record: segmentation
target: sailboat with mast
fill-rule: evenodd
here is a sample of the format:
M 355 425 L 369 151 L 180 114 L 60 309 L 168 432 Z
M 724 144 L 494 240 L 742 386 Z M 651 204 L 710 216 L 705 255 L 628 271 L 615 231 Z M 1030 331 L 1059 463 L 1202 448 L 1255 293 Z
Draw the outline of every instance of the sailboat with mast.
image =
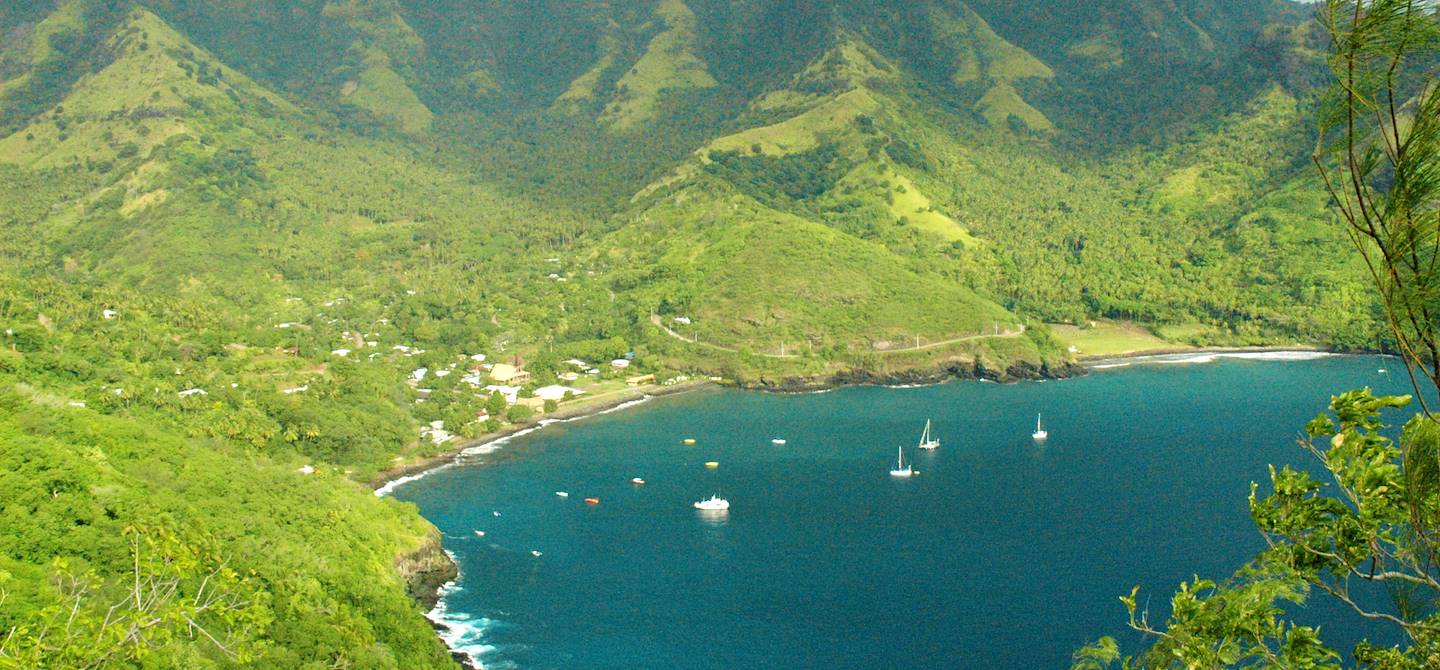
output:
M 895 467 L 890 471 L 890 475 L 896 477 L 910 477 L 915 473 L 911 465 L 904 462 L 903 451 L 903 447 L 898 447 L 897 463 Z
M 926 450 L 932 450 L 938 448 L 940 444 L 939 440 L 932 435 L 932 423 L 928 418 L 919 441 L 918 448 Z
M 1048 432 L 1042 427 L 1040 414 L 1037 414 L 1037 422 L 1035 431 L 1032 434 L 1032 438 L 1036 441 L 1042 441 L 1046 440 L 1048 436 Z

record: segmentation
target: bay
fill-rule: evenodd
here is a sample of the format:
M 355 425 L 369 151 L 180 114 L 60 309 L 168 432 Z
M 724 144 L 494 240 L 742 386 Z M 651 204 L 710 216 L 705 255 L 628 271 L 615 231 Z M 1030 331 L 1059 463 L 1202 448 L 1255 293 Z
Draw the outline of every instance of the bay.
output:
M 547 427 L 461 466 L 443 469 L 396 488 L 395 497 L 414 503 L 440 530 L 462 573 L 434 614 L 452 645 L 490 668 L 1065 668 L 1074 649 L 1107 633 L 1136 648 L 1117 597 L 1138 584 L 1154 619 L 1163 620 L 1176 585 L 1197 575 L 1223 579 L 1263 546 L 1245 507 L 1251 481 L 1267 482 L 1267 463 L 1290 463 L 1321 470 L 1295 443 L 1302 428 L 1337 392 L 1365 385 L 1387 394 L 1410 392 L 1396 360 L 1369 356 L 1334 356 L 1308 360 L 1188 356 L 1129 363 L 1070 380 L 1002 385 L 967 381 L 919 388 L 855 387 L 809 395 L 776 395 L 714 389 L 665 398 L 622 412 Z M 1324 637 L 1341 649 L 1384 630 L 1360 627 L 1318 595 L 1295 614 L 1303 623 L 1324 624 Z M 695 511 L 691 503 L 717 493 L 732 502 L 731 512 L 718 518 Z M 932 419 L 943 446 L 931 454 L 913 448 L 926 419 Z M 920 473 L 907 481 L 888 476 L 901 444 Z M 1050 439 L 1038 445 L 1031 437 L 1037 413 L 1043 413 Z

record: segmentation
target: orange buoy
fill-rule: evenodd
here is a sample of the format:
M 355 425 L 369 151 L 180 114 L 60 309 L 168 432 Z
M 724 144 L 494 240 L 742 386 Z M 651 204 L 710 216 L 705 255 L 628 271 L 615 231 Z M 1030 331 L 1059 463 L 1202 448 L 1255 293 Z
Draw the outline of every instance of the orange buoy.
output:
M 584 502 L 590 505 L 598 505 L 600 502 L 599 498 L 591 497 L 585 499 Z

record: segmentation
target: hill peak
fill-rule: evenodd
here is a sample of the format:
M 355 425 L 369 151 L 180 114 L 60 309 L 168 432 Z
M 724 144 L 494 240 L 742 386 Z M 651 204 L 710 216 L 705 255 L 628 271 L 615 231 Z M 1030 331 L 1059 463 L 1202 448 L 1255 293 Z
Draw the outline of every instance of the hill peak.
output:
M 712 88 L 718 85 L 704 61 L 696 53 L 696 15 L 682 0 L 661 0 L 655 11 L 663 26 L 646 46 L 643 55 L 615 83 L 615 96 L 602 112 L 601 120 L 620 130 L 626 130 L 656 117 L 661 98 L 667 91 Z
M 96 71 L 82 76 L 58 105 L 34 118 L 18 132 L 0 140 L 0 161 L 46 167 L 81 161 L 97 161 L 147 150 L 188 131 L 196 108 L 232 109 L 261 106 L 270 112 L 291 107 L 285 101 L 238 72 L 223 65 L 203 49 L 195 45 L 159 17 L 143 8 L 131 9 L 105 42 L 110 61 Z

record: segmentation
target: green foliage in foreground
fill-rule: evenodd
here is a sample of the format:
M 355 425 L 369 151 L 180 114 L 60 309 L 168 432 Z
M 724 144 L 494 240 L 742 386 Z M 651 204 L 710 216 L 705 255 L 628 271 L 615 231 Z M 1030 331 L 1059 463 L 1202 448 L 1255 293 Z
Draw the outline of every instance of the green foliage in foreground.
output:
M 1341 600 L 1360 616 L 1395 626 L 1407 638 L 1404 646 L 1380 647 L 1363 642 L 1353 650 L 1354 659 L 1364 667 L 1392 670 L 1432 668 L 1440 657 L 1440 584 L 1435 571 L 1435 531 L 1440 520 L 1440 422 L 1419 414 L 1405 424 L 1398 443 L 1385 435 L 1381 414 L 1409 406 L 1410 396 L 1375 396 L 1366 388 L 1333 397 L 1329 414 L 1322 413 L 1307 425 L 1305 447 L 1334 479 L 1326 484 L 1303 470 L 1270 467 L 1270 492 L 1262 497 L 1252 484 L 1250 512 L 1269 547 L 1224 583 L 1201 579 L 1182 585 L 1171 601 L 1171 613 L 1164 623 L 1149 621 L 1148 612 L 1138 609 L 1136 592 L 1121 599 L 1130 614 L 1130 626 L 1156 639 L 1144 653 L 1123 659 L 1122 668 L 1206 668 L 1239 667 L 1339 668 L 1342 655 L 1322 643 L 1319 629 L 1292 621 L 1304 616 L 1284 605 L 1301 604 L 1314 592 Z M 1115 640 L 1107 638 L 1077 652 L 1074 669 L 1100 670 L 1121 659 Z M 1389 606 L 1374 606 L 1373 583 L 1383 584 L 1392 600 Z
M 449 657 L 404 591 L 394 567 L 398 557 L 430 540 L 427 527 L 408 506 L 377 498 L 326 469 L 310 476 L 212 441 L 192 441 L 134 421 L 65 405 L 0 373 L 0 488 L 5 492 L 0 511 L 0 630 L 0 667 L 299 667 L 315 662 L 344 667 L 405 668 L 445 666 Z
M 537 382 L 554 382 L 568 356 L 599 362 L 636 352 L 635 373 L 671 368 L 757 384 L 847 372 L 898 373 L 935 366 L 994 372 L 1020 360 L 1037 368 L 1064 355 L 1039 320 L 1136 319 L 1153 325 L 1201 323 L 1215 341 L 1311 340 L 1343 347 L 1372 343 L 1374 322 L 1353 261 L 1329 261 L 1342 238 L 1326 227 L 1324 195 L 1293 173 L 1308 95 L 1246 83 L 1186 138 L 1092 154 L 1064 133 L 1095 118 L 1088 108 L 1066 111 L 1054 136 L 992 126 L 972 116 L 980 91 L 948 85 L 965 53 L 1024 53 L 1005 43 L 965 44 L 979 26 L 911 42 L 900 35 L 933 28 L 934 5 L 896 15 L 897 32 L 867 12 L 834 14 L 875 30 L 843 31 L 821 11 L 799 45 L 788 14 L 697 2 L 700 41 L 676 46 L 708 59 L 717 88 L 655 93 L 654 120 L 628 133 L 598 119 L 656 31 L 651 3 L 541 3 L 513 10 L 464 2 L 80 1 L 0 8 L 0 378 L 0 667 L 431 667 L 449 662 L 396 575 L 396 559 L 435 538 L 411 507 L 377 500 L 356 481 L 450 448 L 416 438 L 418 426 L 436 421 L 466 436 L 531 418 L 460 381 L 472 353 L 525 358 Z M 1297 581 L 1247 579 L 1241 596 L 1203 582 L 1187 596 L 1198 630 L 1218 605 L 1298 595 Z M 557 106 L 551 102 L 603 52 L 589 97 Z M 1015 105 L 1043 104 L 1036 86 L 1006 84 Z M 407 385 L 417 367 L 456 373 Z M 737 152 L 696 153 L 747 136 Z M 651 315 L 680 329 L 676 339 L 652 325 Z M 554 12 L 559 27 L 534 20 L 533 12 Z M 936 348 L 905 352 L 917 336 Z M 1245 625 L 1272 621 L 1261 607 Z

